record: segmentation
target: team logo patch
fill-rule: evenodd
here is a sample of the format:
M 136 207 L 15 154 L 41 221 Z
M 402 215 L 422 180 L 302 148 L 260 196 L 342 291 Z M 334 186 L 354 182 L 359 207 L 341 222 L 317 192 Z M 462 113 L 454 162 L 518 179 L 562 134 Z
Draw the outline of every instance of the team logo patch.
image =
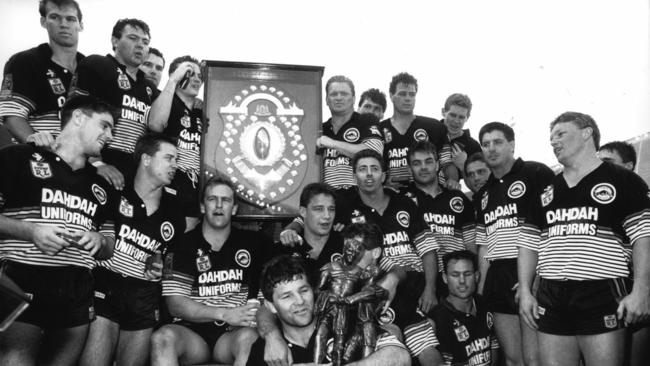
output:
M 487 312 L 486 315 L 486 324 L 489 329 L 492 329 L 494 322 L 493 314 L 491 312 Z
M 36 178 L 45 179 L 52 177 L 52 171 L 50 166 L 49 163 L 41 161 L 30 161 L 31 169 L 32 173 Z
M 345 141 L 350 142 L 348 143 L 353 143 L 358 141 L 360 135 L 358 129 L 354 128 L 349 128 L 345 133 L 343 137 Z
M 377 126 L 374 125 L 370 127 L 370 130 L 371 134 L 381 136 L 381 134 Z
M 515 199 L 522 197 L 525 194 L 526 190 L 526 185 L 521 181 L 515 181 L 515 182 L 511 184 L 509 188 L 507 193 L 510 198 Z
M 66 93 L 66 90 L 64 85 L 60 78 L 49 78 L 48 81 L 52 90 L 53 93 L 57 95 L 61 95 Z
M 617 327 L 618 323 L 617 324 L 617 319 L 615 314 L 611 314 L 603 317 L 604 324 L 606 328 L 612 329 Z
M 95 291 L 94 292 L 94 296 L 95 298 L 104 299 L 106 298 L 106 296 L 103 292 Z
M 3 79 L 2 86 L 1 84 L 0 91 L 0 96 L 6 96 L 10 95 L 13 88 L 13 78 L 12 74 L 6 74 Z
M 188 128 L 190 128 L 191 124 L 191 120 L 189 116 L 188 115 L 185 115 L 181 118 L 180 122 L 183 127 L 187 129 Z
M 99 202 L 102 205 L 106 204 L 107 200 L 107 195 L 105 190 L 98 185 L 94 183 L 91 187 L 91 190 L 93 194 Z
M 117 83 L 119 88 L 123 90 L 129 90 L 131 89 L 131 85 L 129 80 L 126 74 L 124 74 L 118 67 L 119 76 L 118 74 Z
M 456 337 L 459 342 L 463 342 L 469 339 L 469 333 L 466 327 L 458 322 L 457 320 L 454 320 L 453 324 L 454 330 Z
M 488 195 L 487 190 L 486 193 L 485 191 L 481 200 L 481 208 L 483 211 L 487 207 L 488 201 Z
M 342 262 L 342 254 L 340 253 L 335 253 L 331 255 L 331 262 Z
M 380 314 L 378 321 L 382 325 L 392 324 L 394 322 L 395 318 L 395 311 L 390 307 L 388 307 L 384 312 Z
M 429 137 L 427 133 L 424 129 L 417 129 L 413 134 L 415 141 L 425 141 L 429 139 Z
M 126 198 L 122 197 L 121 198 L 119 208 L 119 212 L 124 216 L 132 218 L 133 216 L 133 205 L 130 204 Z
M 405 211 L 399 211 L 396 216 L 396 218 L 399 224 L 404 227 L 407 229 L 410 223 L 410 218 L 409 214 Z
M 544 190 L 540 197 L 542 206 L 545 207 L 549 205 L 553 200 L 554 196 L 554 190 L 553 185 L 548 185 Z
M 202 255 L 196 258 L 196 262 L 197 270 L 200 272 L 205 272 L 211 269 L 212 267 L 211 262 L 209 256 L 205 255 Z
M 464 203 L 461 197 L 455 197 L 450 200 L 450 207 L 452 210 L 453 211 L 457 213 L 461 213 L 464 209 Z
M 601 183 L 594 186 L 591 191 L 591 197 L 597 202 L 601 204 L 608 204 L 614 201 L 616 197 L 616 190 L 614 186 L 608 183 Z
M 385 143 L 390 143 L 392 140 L 392 135 L 391 131 L 387 128 L 384 128 L 384 137 Z
M 359 210 L 354 210 L 352 213 L 351 218 L 351 222 L 354 223 L 364 223 L 366 222 L 365 217 Z
M 245 268 L 249 267 L 251 261 L 251 257 L 249 252 L 245 249 L 241 249 L 237 251 L 235 255 L 235 259 L 236 263 Z
M 160 232 L 162 237 L 165 241 L 169 241 L 174 235 L 175 232 L 174 227 L 169 221 L 165 221 L 161 226 L 160 228 Z
M 546 315 L 545 314 L 545 308 L 542 307 L 538 305 L 538 312 L 540 316 Z

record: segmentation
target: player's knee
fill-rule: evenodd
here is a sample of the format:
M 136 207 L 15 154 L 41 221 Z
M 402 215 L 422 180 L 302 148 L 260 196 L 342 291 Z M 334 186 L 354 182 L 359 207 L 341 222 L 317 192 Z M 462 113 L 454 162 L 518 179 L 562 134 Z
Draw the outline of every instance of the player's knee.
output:
M 176 343 L 177 339 L 176 333 L 171 329 L 167 327 L 162 327 L 153 333 L 151 337 L 151 354 L 158 354 L 163 352 L 174 348 Z
M 250 349 L 253 343 L 258 339 L 259 335 L 255 328 L 250 328 L 246 327 L 239 330 L 235 338 L 235 343 L 241 348 L 245 348 Z

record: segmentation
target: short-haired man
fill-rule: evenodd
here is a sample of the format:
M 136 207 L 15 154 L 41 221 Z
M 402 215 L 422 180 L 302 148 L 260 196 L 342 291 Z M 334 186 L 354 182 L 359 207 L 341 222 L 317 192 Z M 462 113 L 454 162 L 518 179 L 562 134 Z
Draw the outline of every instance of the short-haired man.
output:
M 139 19 L 119 19 L 113 27 L 111 41 L 114 55 L 90 55 L 79 63 L 71 88 L 70 95 L 92 95 L 104 100 L 121 111 L 116 122 L 114 139 L 102 152 L 102 162 L 97 162 L 98 172 L 117 189 L 121 190 L 126 182 L 131 182 L 135 171 L 132 155 L 136 142 L 147 130 L 146 115 L 151 105 L 156 87 L 144 77 L 144 73 L 138 68 L 148 54 L 150 35 L 149 26 Z
M 444 178 L 449 180 L 448 184 L 454 188 L 458 188 L 459 175 L 451 160 L 451 150 L 445 125 L 441 122 L 431 118 L 415 115 L 414 111 L 418 85 L 417 80 L 410 74 L 404 72 L 396 75 L 391 80 L 389 88 L 390 98 L 393 104 L 393 113 L 392 117 L 381 122 L 379 126 L 384 136 L 384 158 L 388 165 L 388 174 L 390 185 L 406 185 L 411 179 L 410 172 L 407 161 L 408 150 L 415 142 L 426 140 L 431 142 L 437 147 Z
M 114 361 L 118 364 L 145 365 L 149 357 L 150 337 L 159 320 L 161 293 L 160 281 L 163 252 L 167 251 L 184 231 L 185 223 L 176 194 L 164 186 L 171 182 L 176 170 L 176 152 L 175 141 L 164 135 L 156 133 L 149 133 L 140 138 L 136 144 L 134 155 L 137 167 L 135 178 L 120 194 L 119 212 L 116 221 L 116 242 L 113 258 L 99 262 L 93 273 L 95 284 L 95 312 L 97 317 L 91 324 L 88 339 L 79 365 L 112 365 Z M 147 266 L 148 261 L 153 263 Z
M 309 363 L 313 362 L 317 323 L 314 314 L 314 294 L 310 279 L 309 272 L 301 258 L 290 256 L 280 256 L 274 258 L 266 264 L 262 273 L 262 290 L 265 297 L 265 306 L 277 315 L 280 321 L 282 334 L 289 344 L 293 362 L 298 363 Z M 410 359 L 408 353 L 395 334 L 384 332 L 377 339 L 373 353 L 356 362 L 347 365 L 410 365 Z M 247 365 L 253 366 L 264 365 L 264 355 L 265 341 L 261 338 L 253 345 Z M 366 249 L 364 243 L 364 249 L 357 255 L 361 258 L 358 264 L 359 268 L 365 268 L 378 258 L 381 252 L 378 250 Z M 353 239 L 365 243 L 368 239 L 361 236 L 346 239 L 346 243 Z
M 202 84 L 201 72 L 198 60 L 190 56 L 184 56 L 174 59 L 169 65 L 169 79 L 165 87 L 155 100 L 148 114 L 148 124 L 150 129 L 161 132 L 176 139 L 178 152 L 178 171 L 170 187 L 177 191 L 182 204 L 188 231 L 198 224 L 200 214 L 199 193 L 198 187 L 199 183 L 200 165 L 201 138 L 203 126 L 203 102 L 197 97 Z
M 202 208 L 204 215 L 203 220 L 192 230 L 184 234 L 179 244 L 173 248 L 172 279 L 163 279 L 163 293 L 174 322 L 159 329 L 152 336 L 151 363 L 155 365 L 197 364 L 213 361 L 220 363 L 232 363 L 240 366 L 245 364 L 252 344 L 257 337 L 257 331 L 251 328 L 255 326 L 255 314 L 259 305 L 246 300 L 256 298 L 259 285 L 257 275 L 261 270 L 260 250 L 269 243 L 257 232 L 241 230 L 232 226 L 232 216 L 236 214 L 237 204 L 235 189 L 230 181 L 219 177 L 212 177 L 205 183 Z
M 415 202 L 424 218 L 434 235 L 439 246 L 437 254 L 439 272 L 443 269 L 442 256 L 447 253 L 455 251 L 468 249 L 476 254 L 475 235 L 475 221 L 474 210 L 471 202 L 460 190 L 451 190 L 441 187 L 438 183 L 438 164 L 436 148 L 430 141 L 419 141 L 410 148 L 407 157 L 413 180 L 406 188 L 402 189 L 401 193 L 410 198 Z M 437 278 L 436 291 L 438 297 L 443 299 L 446 295 L 446 287 L 442 281 L 440 273 Z
M 451 149 L 452 160 L 461 175 L 464 171 L 464 167 L 467 157 L 473 154 L 482 152 L 481 146 L 476 140 L 471 137 L 469 129 L 463 129 L 465 124 L 469 118 L 472 108 L 472 103 L 470 99 L 466 94 L 454 93 L 447 98 L 442 109 L 443 122 L 447 128 Z
M 356 185 L 350 162 L 353 155 L 364 149 L 371 149 L 381 153 L 383 149 L 382 135 L 376 123 L 372 117 L 354 112 L 355 92 L 353 81 L 344 76 L 338 75 L 332 77 L 327 81 L 325 89 L 326 95 L 326 101 L 331 113 L 331 118 L 322 125 L 322 136 L 317 139 L 317 148 L 324 148 L 323 159 L 323 182 L 338 190 Z
M 386 95 L 380 90 L 375 88 L 372 88 L 365 91 L 361 94 L 358 106 L 357 112 L 361 114 L 371 114 L 377 116 L 377 121 L 382 121 L 387 105 Z
M 23 144 L 10 146 L 0 150 L 0 239 L 0 258 L 3 262 L 4 272 L 26 292 L 32 294 L 31 304 L 6 331 L 0 333 L 0 365 L 33 365 L 37 364 L 76 365 L 86 339 L 89 324 L 93 316 L 93 282 L 90 270 L 95 264 L 95 258 L 106 259 L 113 255 L 114 233 L 113 215 L 117 209 L 116 198 L 110 186 L 88 161 L 89 157 L 99 155 L 101 150 L 112 138 L 113 122 L 116 116 L 112 107 L 92 97 L 71 97 L 61 109 L 61 128 L 54 151 Z
M 28 136 L 36 132 L 49 132 L 54 139 L 61 130 L 59 112 L 65 101 L 77 65 L 84 56 L 77 51 L 79 32 L 83 30 L 82 15 L 78 2 L 71 0 L 40 0 L 39 5 L 40 20 L 41 26 L 47 30 L 49 42 L 13 55 L 5 65 L 3 82 L 0 91 L 0 122 L 3 118 L 5 126 L 17 142 L 24 143 Z
M 432 311 L 430 315 L 433 322 L 437 340 L 439 344 L 437 348 L 439 363 L 447 365 L 476 365 L 495 366 L 497 362 L 497 354 L 499 346 L 494 331 L 494 324 L 493 315 L 486 307 L 481 297 L 477 296 L 476 292 L 479 278 L 478 262 L 475 254 L 466 250 L 448 252 L 444 255 L 442 276 L 444 283 L 448 289 L 448 294 Z
M 157 87 L 159 86 L 161 80 L 162 74 L 165 64 L 165 60 L 163 55 L 158 49 L 153 47 L 149 47 L 149 51 L 147 56 L 139 67 L 140 70 L 144 72 L 144 77 Z
M 551 123 L 551 145 L 558 161 L 565 168 L 536 197 L 534 210 L 524 223 L 527 236 L 519 240 L 519 289 L 521 314 L 529 326 L 537 329 L 542 364 L 577 365 L 582 354 L 586 365 L 622 365 L 624 360 L 625 326 L 649 320 L 650 316 L 650 199 L 647 185 L 639 176 L 628 170 L 613 164 L 603 163 L 597 156 L 600 134 L 597 124 L 589 115 L 576 112 L 564 112 Z M 629 276 L 629 249 L 632 245 L 632 262 L 634 266 L 634 283 L 630 293 L 625 279 Z M 530 292 L 535 272 L 540 278 L 536 296 Z
M 629 170 L 634 171 L 636 167 L 637 159 L 636 151 L 632 145 L 623 141 L 613 141 L 601 146 L 597 153 L 599 158 L 604 161 L 619 165 Z
M 486 183 L 490 175 L 490 169 L 484 156 L 482 150 L 481 152 L 475 153 L 469 156 L 465 162 L 464 171 L 465 182 L 472 194 L 472 196 L 478 192 Z
M 479 293 L 484 295 L 489 311 L 494 313 L 496 333 L 508 365 L 536 365 L 538 357 L 537 345 L 535 331 L 524 325 L 523 318 L 518 317 L 519 311 L 516 301 L 518 242 L 523 230 L 522 223 L 536 196 L 553 178 L 553 171 L 544 164 L 514 158 L 515 142 L 514 130 L 509 126 L 500 122 L 489 122 L 480 129 L 479 135 L 484 155 L 492 173 L 488 181 L 475 195 L 474 199 L 477 216 L 477 228 L 476 241 L 478 249 L 480 276 Z

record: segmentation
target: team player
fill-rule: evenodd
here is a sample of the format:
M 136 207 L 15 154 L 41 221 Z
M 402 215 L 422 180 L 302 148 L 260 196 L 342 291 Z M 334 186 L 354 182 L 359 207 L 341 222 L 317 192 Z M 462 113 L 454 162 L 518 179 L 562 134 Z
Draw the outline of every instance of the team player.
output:
M 517 245 L 522 229 L 521 224 L 538 192 L 549 184 L 553 176 L 552 170 L 543 164 L 514 158 L 515 136 L 512 127 L 500 122 L 490 122 L 481 128 L 479 136 L 485 158 L 492 171 L 487 183 L 475 195 L 477 218 L 477 227 L 476 242 L 478 247 L 480 275 L 479 293 L 485 296 L 488 308 L 494 315 L 496 333 L 504 354 L 507 365 L 536 365 L 538 360 L 535 332 L 524 324 L 523 319 L 519 318 L 515 297 L 517 285 Z
M 357 112 L 361 114 L 372 114 L 376 116 L 378 121 L 382 121 L 387 106 L 387 102 L 385 94 L 378 89 L 372 88 L 365 91 L 361 94 Z
M 528 325 L 539 330 L 540 355 L 544 364 L 578 365 L 582 354 L 586 365 L 622 365 L 624 356 L 625 326 L 645 321 L 650 317 L 650 202 L 647 185 L 634 173 L 613 164 L 603 163 L 597 156 L 600 134 L 597 124 L 590 116 L 576 112 L 566 112 L 557 117 L 551 124 L 551 144 L 554 153 L 564 169 L 536 198 L 534 210 L 525 222 L 525 236 L 519 243 L 520 309 Z M 629 251 L 625 248 L 631 245 L 635 281 L 629 293 L 625 280 L 629 275 Z M 531 286 L 536 270 L 540 278 L 536 298 L 532 295 Z
M 148 124 L 150 129 L 162 132 L 166 135 L 174 137 L 177 141 L 179 171 L 172 182 L 170 187 L 177 191 L 183 205 L 182 209 L 186 218 L 188 231 L 198 223 L 200 214 L 198 186 L 199 182 L 203 103 L 197 96 L 202 84 L 201 73 L 198 61 L 190 56 L 183 56 L 173 60 L 169 67 L 169 78 L 165 87 L 153 103 L 148 115 Z M 182 83 L 187 74 L 188 79 Z
M 115 116 L 112 107 L 92 97 L 70 98 L 62 108 L 61 115 L 62 130 L 53 151 L 24 144 L 10 146 L 0 150 L 0 165 L 3 169 L 0 179 L 0 257 L 3 262 L 4 274 L 11 278 L 26 292 L 33 295 L 30 305 L 5 332 L 0 332 L 0 365 L 33 365 L 37 364 L 76 365 L 85 341 L 89 323 L 93 316 L 93 290 L 90 270 L 95 264 L 95 258 L 106 259 L 112 255 L 114 244 L 114 213 L 117 209 L 114 194 L 110 186 L 87 160 L 92 156 L 98 156 L 101 150 L 111 139 Z
M 472 195 L 476 194 L 486 183 L 491 173 L 482 151 L 477 153 L 470 155 L 465 162 L 464 169 L 464 180 Z
M 451 190 L 441 187 L 438 183 L 438 165 L 436 148 L 430 141 L 421 141 L 414 144 L 409 150 L 407 157 L 412 176 L 414 181 L 400 192 L 410 198 L 417 204 L 425 221 L 433 233 L 439 246 L 437 257 L 439 271 L 443 268 L 442 258 L 444 254 L 454 251 L 469 249 L 476 254 L 475 235 L 475 222 L 473 206 L 467 197 L 459 190 Z M 438 274 L 437 294 L 440 299 L 446 296 L 446 287 L 442 281 L 442 277 Z
M 613 141 L 606 144 L 602 145 L 598 151 L 598 156 L 601 160 L 619 165 L 629 170 L 634 171 L 636 167 L 637 157 L 636 151 L 632 145 L 623 141 Z
M 365 149 L 371 149 L 379 152 L 383 152 L 383 143 L 381 134 L 374 118 L 368 115 L 363 115 L 354 111 L 355 91 L 353 82 L 345 76 L 339 75 L 331 77 L 327 82 L 325 88 L 326 94 L 326 102 L 332 115 L 330 119 L 322 125 L 322 136 L 317 139 L 317 148 L 324 148 L 323 157 L 323 181 L 336 189 L 342 189 L 356 185 L 352 172 L 351 159 L 355 153 Z
M 459 180 L 458 172 L 451 162 L 451 150 L 445 125 L 439 121 L 431 118 L 415 115 L 414 110 L 418 85 L 417 80 L 411 75 L 407 73 L 401 73 L 394 76 L 390 83 L 389 90 L 390 98 L 393 104 L 393 114 L 391 118 L 382 121 L 379 126 L 384 136 L 384 158 L 388 165 L 389 185 L 406 185 L 411 178 L 407 162 L 408 148 L 418 141 L 429 140 L 437 147 L 441 166 L 445 177 L 450 181 L 446 183 L 455 188 L 459 188 L 458 184 Z
M 114 26 L 111 39 L 114 55 L 91 55 L 79 63 L 72 85 L 71 94 L 93 95 L 109 103 L 120 111 L 119 117 L 116 122 L 114 139 L 102 153 L 102 161 L 96 163 L 99 174 L 109 181 L 116 189 L 121 190 L 126 182 L 130 182 L 135 172 L 132 154 L 137 140 L 145 133 L 147 127 L 145 116 L 151 105 L 156 87 L 145 78 L 143 72 L 138 68 L 148 54 L 148 46 L 150 39 L 149 25 L 138 19 L 119 19 Z
M 175 172 L 177 151 L 173 140 L 165 135 L 150 133 L 140 138 L 136 144 L 134 155 L 137 167 L 135 178 L 120 194 L 119 212 L 116 221 L 117 235 L 113 258 L 99 262 L 93 273 L 95 281 L 95 310 L 97 317 L 91 324 L 89 334 L 81 360 L 80 365 L 112 365 L 114 360 L 121 365 L 145 365 L 149 356 L 150 336 L 159 319 L 161 290 L 160 284 L 162 255 L 184 231 L 185 223 L 176 194 L 165 186 L 171 182 Z M 147 260 L 153 264 L 146 266 Z
M 49 42 L 13 55 L 5 65 L 3 82 L 0 92 L 0 122 L 3 118 L 5 126 L 17 142 L 25 142 L 28 136 L 36 132 L 44 131 L 50 133 L 51 140 L 58 135 L 60 128 L 59 110 L 65 102 L 74 72 L 83 55 L 77 52 L 79 32 L 83 30 L 82 15 L 78 2 L 72 0 L 41 0 L 39 4 L 40 22 L 42 27 L 47 30 Z
M 482 152 L 480 144 L 476 140 L 471 137 L 469 129 L 464 129 L 465 124 L 469 118 L 472 108 L 472 102 L 468 96 L 460 93 L 454 93 L 447 98 L 442 109 L 443 120 L 448 132 L 448 137 L 451 145 L 452 161 L 458 170 L 460 175 L 463 175 L 464 167 L 467 157 L 473 154 Z
M 487 310 L 482 298 L 475 294 L 480 274 L 478 270 L 478 263 L 475 253 L 465 250 L 446 253 L 443 257 L 443 266 L 442 277 L 445 284 L 448 288 L 448 295 L 431 311 L 431 318 L 434 323 L 435 333 L 439 344 L 437 348 L 439 365 L 460 365 L 493 366 L 497 365 L 497 355 L 499 346 L 494 331 L 494 323 L 493 314 Z
M 143 71 L 144 75 L 151 83 L 157 87 L 159 86 L 161 80 L 162 74 L 165 64 L 165 60 L 163 55 L 158 49 L 153 47 L 149 47 L 149 52 L 146 58 L 139 67 L 141 71 Z
M 229 180 L 213 177 L 205 183 L 203 197 L 204 218 L 195 229 L 184 234 L 179 244 L 173 248 L 173 278 L 163 281 L 163 293 L 174 322 L 159 329 L 152 335 L 152 365 L 165 365 L 192 364 L 214 361 L 221 363 L 245 364 L 250 347 L 257 337 L 257 331 L 253 329 L 258 305 L 246 300 L 256 298 L 261 267 L 260 251 L 268 242 L 256 232 L 240 230 L 230 225 L 237 208 L 235 190 Z

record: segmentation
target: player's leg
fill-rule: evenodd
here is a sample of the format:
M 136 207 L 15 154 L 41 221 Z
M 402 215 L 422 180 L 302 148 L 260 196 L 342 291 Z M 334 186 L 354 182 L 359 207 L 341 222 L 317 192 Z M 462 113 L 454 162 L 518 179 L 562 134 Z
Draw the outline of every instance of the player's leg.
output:
M 39 364 L 52 365 L 68 365 L 72 366 L 77 364 L 81 355 L 88 333 L 89 324 L 85 324 L 69 328 L 52 330 L 46 331 L 43 340 L 39 357 Z
M 580 364 L 580 352 L 578 342 L 576 336 L 551 335 L 547 333 L 537 332 L 540 358 L 541 365 L 546 366 L 576 366 Z
M 520 321 L 518 315 L 499 313 L 494 313 L 494 324 L 495 332 L 503 353 L 505 360 L 506 366 L 517 366 L 524 365 L 522 350 L 522 334 L 520 326 Z
M 252 344 L 256 341 L 259 335 L 255 328 L 243 327 L 223 334 L 217 341 L 213 350 L 213 359 L 220 363 L 230 363 L 234 366 L 245 366 Z
M 629 357 L 630 357 L 630 366 L 645 366 L 650 364 L 650 325 L 645 325 L 643 328 L 633 331 L 631 337 L 631 349 Z
M 162 327 L 153 333 L 151 339 L 151 365 L 156 366 L 175 366 L 181 364 L 193 364 L 206 362 L 210 360 L 211 353 L 205 340 L 197 333 L 184 326 L 174 324 L 170 324 Z
M 7 329 L 4 332 L 0 332 L 0 365 L 35 365 L 42 337 L 42 332 L 41 328 L 31 324 L 19 322 L 16 321 Z
M 539 365 L 539 349 L 537 335 L 537 331 L 532 329 L 525 324 L 524 320 L 520 316 L 520 326 L 522 338 L 522 348 L 524 364 L 528 366 L 535 366 Z
M 123 330 L 120 332 L 116 358 L 117 365 L 126 366 L 139 366 L 147 364 L 149 358 L 151 339 L 153 328 L 138 330 Z
M 619 366 L 623 364 L 625 343 L 625 329 L 619 329 L 614 331 L 592 335 L 585 335 L 577 336 L 577 340 L 580 350 L 584 356 L 586 366 Z
M 119 325 L 116 323 L 102 316 L 97 316 L 95 320 L 91 323 L 87 339 L 81 356 L 80 363 L 81 366 L 94 366 L 111 365 L 113 362 L 113 358 L 119 335 Z

